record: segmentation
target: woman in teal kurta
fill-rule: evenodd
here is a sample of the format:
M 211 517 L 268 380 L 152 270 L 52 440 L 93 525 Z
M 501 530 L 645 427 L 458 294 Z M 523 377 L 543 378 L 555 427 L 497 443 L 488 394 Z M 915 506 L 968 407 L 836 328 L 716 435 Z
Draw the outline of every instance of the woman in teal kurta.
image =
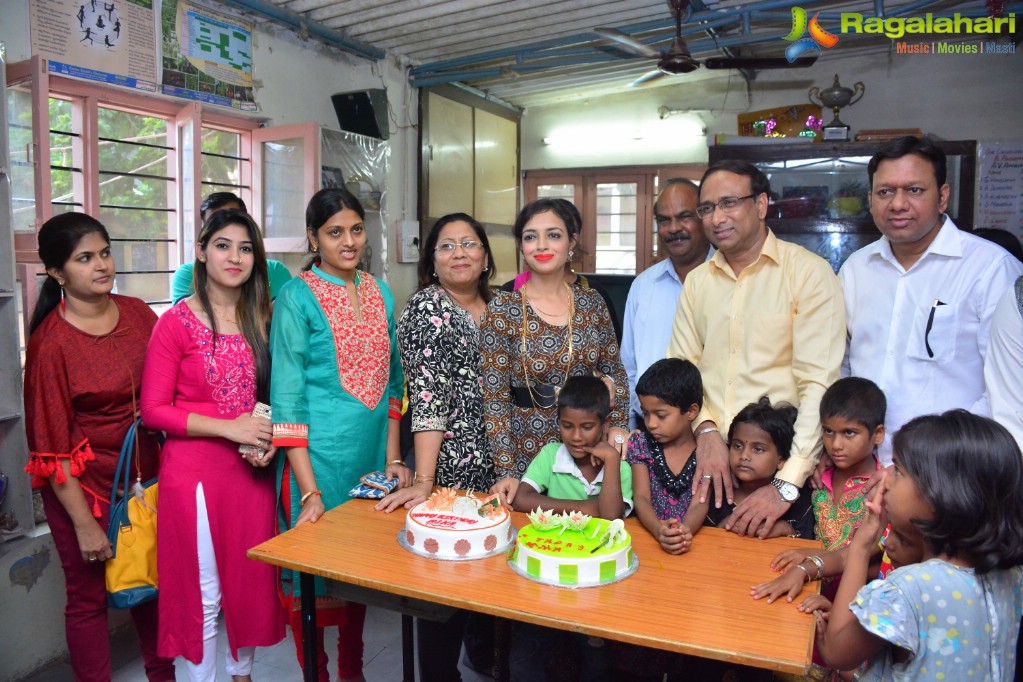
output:
M 395 335 L 394 298 L 386 284 L 356 268 L 366 241 L 363 210 L 357 199 L 343 189 L 324 189 L 313 196 L 307 208 L 306 219 L 310 248 L 316 257 L 312 266 L 284 286 L 276 299 L 270 341 L 272 360 L 271 400 L 274 426 L 274 445 L 287 449 L 279 469 L 280 492 L 285 528 L 317 520 L 321 514 L 347 500 L 347 492 L 367 473 L 382 468 L 404 486 L 411 484 L 411 472 L 402 465 L 398 447 L 398 426 L 404 381 Z M 323 597 L 323 579 L 317 579 L 318 668 L 320 681 L 329 681 L 321 628 L 328 625 L 339 625 L 339 679 L 362 679 L 362 626 L 366 607 Z M 282 571 L 282 594 L 291 619 L 300 665 L 302 653 L 298 574 Z

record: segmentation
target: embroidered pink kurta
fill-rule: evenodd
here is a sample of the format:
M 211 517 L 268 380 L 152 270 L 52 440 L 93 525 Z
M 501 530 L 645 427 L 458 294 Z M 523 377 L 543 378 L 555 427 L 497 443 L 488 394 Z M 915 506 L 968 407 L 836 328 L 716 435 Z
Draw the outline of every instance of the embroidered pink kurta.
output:
M 202 483 L 222 591 L 222 606 L 231 653 L 241 647 L 273 645 L 284 637 L 284 618 L 277 594 L 275 568 L 246 558 L 244 552 L 274 535 L 275 486 L 270 470 L 256 470 L 241 457 L 236 444 L 220 438 L 187 437 L 187 418 L 190 412 L 218 419 L 232 419 L 253 409 L 255 402 L 255 374 L 251 352 L 242 335 L 218 335 L 214 352 L 213 335 L 182 301 L 164 314 L 157 323 L 146 356 L 142 410 L 145 425 L 167 432 L 160 470 L 160 511 L 158 529 L 158 567 L 160 578 L 160 614 L 159 653 L 165 656 L 182 656 L 195 663 L 202 661 L 202 608 L 198 568 L 196 524 L 196 488 Z

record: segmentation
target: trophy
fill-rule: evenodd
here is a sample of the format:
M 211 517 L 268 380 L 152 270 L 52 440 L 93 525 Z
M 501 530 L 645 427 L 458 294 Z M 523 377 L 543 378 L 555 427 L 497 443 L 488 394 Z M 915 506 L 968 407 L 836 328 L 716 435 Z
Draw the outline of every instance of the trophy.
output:
M 836 73 L 832 87 L 822 90 L 813 86 L 808 92 L 810 102 L 824 107 L 831 108 L 835 119 L 822 128 L 822 139 L 828 141 L 848 141 L 850 137 L 850 127 L 839 119 L 839 112 L 841 108 L 855 103 L 864 95 L 865 87 L 862 82 L 857 82 L 852 89 L 840 85 L 839 78 Z

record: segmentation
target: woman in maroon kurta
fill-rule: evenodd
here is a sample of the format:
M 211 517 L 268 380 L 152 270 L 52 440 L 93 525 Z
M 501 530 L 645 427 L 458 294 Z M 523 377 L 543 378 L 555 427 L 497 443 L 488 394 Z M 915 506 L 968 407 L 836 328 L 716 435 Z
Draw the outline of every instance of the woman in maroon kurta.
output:
M 47 221 L 38 233 L 39 255 L 48 272 L 31 320 L 25 370 L 26 427 L 31 457 L 25 470 L 33 476 L 32 483 L 41 493 L 52 537 L 65 572 L 67 596 L 65 611 L 66 636 L 75 681 L 108 681 L 111 676 L 104 561 L 112 555 L 106 535 L 114 471 L 124 437 L 134 418 L 145 350 L 157 316 L 139 299 L 110 294 L 115 274 L 108 234 L 101 223 L 81 213 L 66 213 Z M 173 662 L 156 655 L 157 601 L 151 601 L 131 609 L 149 682 L 174 680 Z M 138 439 L 142 480 L 156 475 L 158 451 L 155 440 L 143 431 Z
M 235 680 L 249 680 L 255 647 L 272 645 L 284 638 L 284 615 L 277 597 L 275 568 L 246 558 L 245 551 L 274 535 L 275 483 L 266 467 L 273 459 L 271 420 L 251 416 L 258 398 L 268 395 L 269 361 L 267 342 L 269 303 L 265 257 L 258 228 L 246 213 L 229 209 L 209 216 L 198 240 L 194 273 L 197 293 L 167 311 L 156 324 L 146 358 L 142 410 L 145 425 L 167 432 L 160 475 L 160 522 L 158 526 L 158 564 L 161 594 L 159 652 L 167 656 L 185 656 L 189 680 L 215 680 L 217 614 L 223 608 L 230 653 L 226 668 Z M 264 448 L 255 454 L 239 455 L 239 443 Z

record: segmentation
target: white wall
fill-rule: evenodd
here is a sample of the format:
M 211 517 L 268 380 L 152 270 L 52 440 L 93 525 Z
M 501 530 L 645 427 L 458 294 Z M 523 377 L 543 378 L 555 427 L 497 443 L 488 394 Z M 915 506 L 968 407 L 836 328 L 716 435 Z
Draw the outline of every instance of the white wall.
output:
M 867 88 L 861 101 L 843 110 L 840 118 L 855 131 L 866 128 L 918 128 L 947 139 L 1014 140 L 1022 139 L 1023 75 L 1020 55 L 900 55 L 884 51 L 858 55 L 837 48 L 807 69 L 759 72 L 749 102 L 741 77 L 701 80 L 676 76 L 678 85 L 635 90 L 611 97 L 527 109 L 522 126 L 522 168 L 528 169 L 706 162 L 706 141 L 697 128 L 705 126 L 708 134 L 737 134 L 737 113 L 806 102 L 809 87 L 829 88 L 836 73 L 846 88 L 861 80 Z M 544 145 L 541 139 L 573 130 L 589 141 L 575 148 L 558 144 Z M 694 109 L 698 112 L 659 118 L 658 107 Z M 831 112 L 825 112 L 825 121 L 831 121 Z
M 256 94 L 264 115 L 271 118 L 270 125 L 283 125 L 312 121 L 333 129 L 340 128 L 330 97 L 334 93 L 385 87 L 389 103 L 390 159 L 387 187 L 386 244 L 387 260 L 383 274 L 395 296 L 397 311 L 401 310 L 417 284 L 416 264 L 399 264 L 395 261 L 397 250 L 396 236 L 402 220 L 415 220 L 417 208 L 418 103 L 405 75 L 405 65 L 390 57 L 375 63 L 311 42 L 303 42 L 292 32 L 266 23 L 256 36 L 254 51 L 254 77 L 262 85 Z

